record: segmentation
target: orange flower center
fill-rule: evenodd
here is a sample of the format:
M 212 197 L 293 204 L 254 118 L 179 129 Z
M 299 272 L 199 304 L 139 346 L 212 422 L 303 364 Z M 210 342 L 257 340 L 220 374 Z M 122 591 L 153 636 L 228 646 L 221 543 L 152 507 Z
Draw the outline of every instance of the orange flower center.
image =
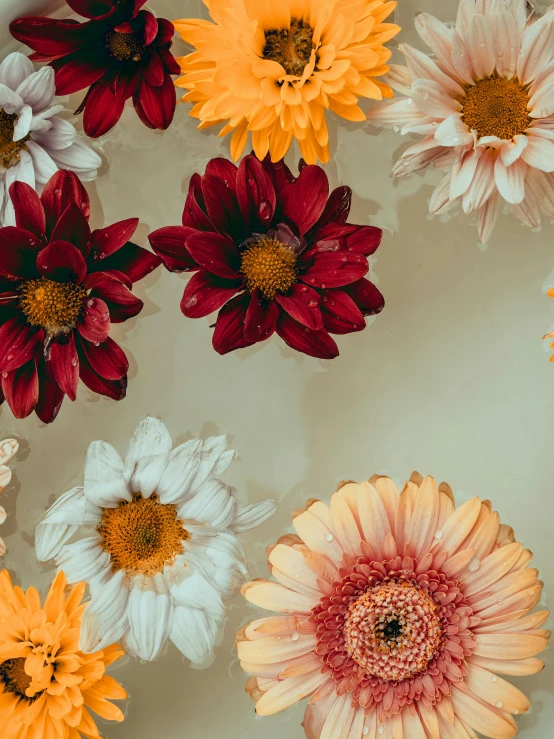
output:
M 306 66 L 310 60 L 314 46 L 313 40 L 314 29 L 301 19 L 292 18 L 290 27 L 278 30 L 265 30 L 265 45 L 263 53 L 263 58 L 275 61 L 281 64 L 289 75 L 301 77 Z
M 13 141 L 15 123 L 18 116 L 15 114 L 7 114 L 4 110 L 0 110 L 0 166 L 6 169 L 19 161 L 19 154 L 22 149 L 26 148 L 25 145 L 30 136 L 28 135 L 16 142 Z
M 431 598 L 412 583 L 388 581 L 372 587 L 351 604 L 345 623 L 346 650 L 351 658 L 362 667 L 367 675 L 375 675 L 387 681 L 401 681 L 426 670 L 429 663 L 437 654 L 442 644 L 443 632 L 440 619 L 437 614 L 437 606 Z
M 139 574 L 152 575 L 163 570 L 165 565 L 173 562 L 176 556 L 182 552 L 182 542 L 191 537 L 178 519 L 176 507 L 171 504 L 165 505 L 160 503 L 158 496 L 154 494 L 149 498 L 143 498 L 140 493 L 133 495 L 133 502 L 121 501 L 117 508 L 104 509 L 98 529 L 103 541 L 103 547 L 110 554 L 113 570 L 125 570 L 129 574 Z
M 42 277 L 37 279 L 24 281 L 19 289 L 20 293 L 19 304 L 29 324 L 42 327 L 50 334 L 54 335 L 68 332 L 75 327 L 78 318 L 82 310 L 83 299 L 86 295 L 86 290 L 81 286 L 74 283 L 60 283 Z
M 145 46 L 142 40 L 135 34 L 122 33 L 118 32 L 114 29 L 110 29 L 105 36 L 105 47 L 110 55 L 119 61 L 127 61 L 140 62 L 145 51 Z
M 17 694 L 20 698 L 27 698 L 26 691 L 30 686 L 32 682 L 32 678 L 25 672 L 25 668 L 26 658 L 16 658 L 10 659 L 0 663 L 0 680 L 4 685 L 4 691 Z
M 506 79 L 499 77 L 490 77 L 478 81 L 475 85 L 465 85 L 466 96 L 463 102 L 462 119 L 471 130 L 475 130 L 479 137 L 496 136 L 504 140 L 508 140 L 519 134 L 524 133 L 531 121 L 528 110 L 529 95 L 526 89 L 516 78 Z
M 242 258 L 240 270 L 245 278 L 245 285 L 248 292 L 252 293 L 255 289 L 259 289 L 265 298 L 272 300 L 277 292 L 286 293 L 297 280 L 297 260 L 293 251 L 286 245 L 274 239 L 262 237 L 258 240 L 254 240 L 242 253 Z

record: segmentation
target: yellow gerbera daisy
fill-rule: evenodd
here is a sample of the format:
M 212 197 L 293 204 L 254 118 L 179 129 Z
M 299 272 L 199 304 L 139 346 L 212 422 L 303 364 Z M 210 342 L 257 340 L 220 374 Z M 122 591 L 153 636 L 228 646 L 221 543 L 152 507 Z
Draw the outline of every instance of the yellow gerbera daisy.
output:
M 366 116 L 357 104 L 360 97 L 379 99 L 393 97 L 391 87 L 376 78 L 389 71 L 386 63 L 392 53 L 383 45 L 400 31 L 400 26 L 383 22 L 395 9 L 397 3 L 380 0 L 204 0 L 215 23 L 199 19 L 182 19 L 173 23 L 183 39 L 197 50 L 177 60 L 185 74 L 176 81 L 176 86 L 188 90 L 182 100 L 194 103 L 190 116 L 200 119 L 200 129 L 228 121 L 219 134 L 223 136 L 232 131 L 231 154 L 235 160 L 241 156 L 251 130 L 253 149 L 260 160 L 269 152 L 273 161 L 278 161 L 287 153 L 293 138 L 297 139 L 304 159 L 311 164 L 329 159 L 328 134 L 325 113 L 326 108 L 351 121 L 364 121 Z
M 7 570 L 0 573 L 0 725 L 3 739 L 50 739 L 57 736 L 66 739 L 80 739 L 81 735 L 92 739 L 100 735 L 88 708 L 107 720 L 123 721 L 124 715 L 109 699 L 126 699 L 127 693 L 114 679 L 105 674 L 106 667 L 124 654 L 121 648 L 114 645 L 93 654 L 84 654 L 79 649 L 81 618 L 86 605 L 81 603 L 85 589 L 85 583 L 78 584 L 66 596 L 66 577 L 62 571 L 58 574 L 43 605 L 36 589 L 31 587 L 25 593 L 20 587 L 14 587 Z

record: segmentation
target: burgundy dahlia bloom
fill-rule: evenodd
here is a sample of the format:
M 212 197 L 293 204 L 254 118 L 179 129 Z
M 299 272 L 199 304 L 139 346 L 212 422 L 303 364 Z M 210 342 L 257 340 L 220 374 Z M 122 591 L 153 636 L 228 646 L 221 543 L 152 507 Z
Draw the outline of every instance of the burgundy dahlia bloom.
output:
M 13 36 L 33 49 L 32 61 L 49 62 L 55 71 L 56 91 L 58 95 L 67 95 L 89 88 L 78 112 L 84 111 L 84 130 L 88 136 L 96 137 L 103 135 L 115 125 L 121 116 L 126 100 L 132 97 L 136 112 L 145 125 L 154 129 L 167 129 L 173 119 L 176 103 L 176 93 L 171 75 L 180 74 L 180 68 L 170 50 L 175 27 L 169 20 L 154 17 L 150 12 L 141 9 L 147 0 L 66 0 L 73 11 L 90 20 L 82 23 L 74 20 L 59 20 L 43 17 L 27 17 L 11 22 L 10 29 Z
M 111 323 L 123 322 L 139 313 L 144 303 L 130 292 L 132 285 L 154 269 L 160 262 L 156 256 L 128 241 L 137 227 L 138 219 L 129 219 L 92 232 L 88 225 L 90 202 L 87 193 L 75 174 L 60 170 L 48 182 L 40 198 L 26 183 L 16 182 L 9 188 L 18 225 L 0 228 L 0 363 L 1 383 L 0 402 L 6 399 L 16 418 L 27 417 L 34 409 L 41 420 L 48 423 L 55 419 L 65 395 L 75 401 L 79 376 L 89 390 L 118 400 L 126 395 L 128 361 L 123 351 L 109 336 Z
M 367 257 L 377 249 L 383 234 L 379 228 L 347 223 L 351 200 L 351 188 L 339 187 L 329 195 L 329 184 L 323 168 L 301 162 L 299 177 L 294 177 L 284 162 L 273 163 L 267 158 L 261 163 L 255 156 L 246 156 L 238 167 L 221 158 L 209 161 L 204 177 L 196 174 L 192 177 L 181 226 L 161 228 L 150 235 L 151 245 L 169 271 L 196 271 L 186 286 L 181 304 L 183 315 L 198 319 L 219 309 L 212 345 L 221 355 L 265 340 L 275 332 L 292 348 L 317 358 L 330 359 L 338 355 L 338 347 L 330 334 L 344 334 L 365 329 L 365 316 L 380 312 L 385 304 L 379 289 L 363 276 L 369 272 Z

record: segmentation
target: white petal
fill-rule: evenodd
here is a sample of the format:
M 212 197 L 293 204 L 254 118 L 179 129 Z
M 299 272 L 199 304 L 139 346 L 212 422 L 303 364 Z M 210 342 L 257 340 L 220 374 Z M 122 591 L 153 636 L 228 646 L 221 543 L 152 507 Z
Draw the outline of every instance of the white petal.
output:
M 14 132 L 13 141 L 19 141 L 29 133 L 33 115 L 32 107 L 25 105 L 22 108 L 14 126 Z
M 428 115 L 439 118 L 448 118 L 452 113 L 459 112 L 461 106 L 458 101 L 452 98 L 441 85 L 434 81 L 417 79 L 413 82 L 412 89 L 412 96 L 418 108 Z
M 495 67 L 495 39 L 493 22 L 488 18 L 483 15 L 476 15 L 470 21 L 465 38 L 466 43 L 471 59 L 472 66 L 478 79 L 482 79 L 491 75 Z
M 517 66 L 517 76 L 520 82 L 527 84 L 533 81 L 544 68 L 552 61 L 554 42 L 554 26 L 552 22 L 552 15 L 548 14 L 538 21 L 530 25 L 525 31 L 522 37 L 521 48 Z
M 521 158 L 531 166 L 545 172 L 550 172 L 554 171 L 554 141 L 539 135 L 532 135 L 533 128 L 529 130 L 528 143 L 521 154 Z
M 149 662 L 157 657 L 171 631 L 173 618 L 173 608 L 170 595 L 166 594 L 157 594 L 149 590 L 144 591 L 138 588 L 133 588 L 130 593 L 128 605 L 128 615 L 132 640 L 135 647 L 133 655 Z
M 5 510 L 1 505 L 0 508 L 0 525 L 4 523 L 7 517 L 7 515 Z
M 416 16 L 415 23 L 416 29 L 421 38 L 434 53 L 442 69 L 453 75 L 456 79 L 456 70 L 452 63 L 452 41 L 455 35 L 455 31 L 449 28 L 443 23 L 435 17 L 427 13 L 420 13 Z
M 171 586 L 171 594 L 178 605 L 186 606 L 205 611 L 213 618 L 217 620 L 223 620 L 225 616 L 225 607 L 222 600 L 221 594 L 217 588 L 205 578 L 198 568 L 182 567 L 182 571 L 185 575 L 184 579 L 178 584 Z
M 471 185 L 464 194 L 462 200 L 462 205 L 465 213 L 468 213 L 481 207 L 488 199 L 492 195 L 496 188 L 494 176 L 494 155 L 487 152 L 480 157 Z
M 31 155 L 34 167 L 36 182 L 43 185 L 47 183 L 50 178 L 58 171 L 58 167 L 52 158 L 39 144 L 32 140 L 28 140 L 26 145 Z
M 97 651 L 119 641 L 128 628 L 127 606 L 129 598 L 129 584 L 127 576 L 123 570 L 119 570 L 93 597 L 83 614 L 80 639 L 80 650 L 89 653 Z
M 409 97 L 412 82 L 412 78 L 406 66 L 392 63 L 388 65 L 390 70 L 382 76 L 382 80 L 386 82 L 394 91 Z
M 123 463 L 118 453 L 111 445 L 104 441 L 95 441 L 88 448 L 85 462 L 84 481 L 84 492 L 88 499 L 100 507 L 116 508 L 121 500 L 131 502 L 132 497 L 128 490 L 123 477 Z
M 169 638 L 181 652 L 193 663 L 205 667 L 213 660 L 215 643 L 218 629 L 217 623 L 198 610 L 177 606 L 174 611 L 173 627 Z
M 169 460 L 172 444 L 171 437 L 164 424 L 158 419 L 149 417 L 140 423 L 131 439 L 124 467 L 124 478 L 131 492 L 141 492 L 144 497 L 149 497 L 156 490 Z
M 466 32 L 470 22 L 477 13 L 474 0 L 461 0 L 458 6 L 458 9 L 456 21 L 456 29 L 459 35 L 464 38 Z
M 18 94 L 5 85 L 0 83 L 0 108 L 4 109 L 6 113 L 11 114 L 19 112 L 25 103 Z
M 34 72 L 34 66 L 27 56 L 19 52 L 13 52 L 6 57 L 0 65 L 0 83 L 5 85 L 15 91 L 20 84 L 24 81 L 24 79 Z
M 211 473 L 213 477 L 218 477 L 224 473 L 230 464 L 236 457 L 236 451 L 232 449 L 226 451 L 221 454 L 218 460 L 217 460 Z
M 554 113 L 554 80 L 547 84 L 541 85 L 531 97 L 528 106 L 530 112 L 529 115 L 533 118 L 544 118 Z
M 435 140 L 442 146 L 457 146 L 469 144 L 473 142 L 473 136 L 468 127 L 462 120 L 459 114 L 453 114 L 441 122 L 436 129 L 434 135 Z
M 214 585 L 220 591 L 222 598 L 226 600 L 236 595 L 249 576 L 246 568 L 244 551 L 240 542 L 234 534 L 228 531 L 219 531 L 208 526 L 189 527 L 188 531 L 191 535 L 191 539 L 184 542 L 185 559 L 199 568 L 208 581 Z
M 450 197 L 455 198 L 464 194 L 470 186 L 472 181 L 480 158 L 483 152 L 481 148 L 467 153 L 458 165 L 453 168 L 451 182 Z
M 519 134 L 514 137 L 512 141 L 505 143 L 500 152 L 501 159 L 505 166 L 509 166 L 519 158 L 528 143 L 528 137 L 522 134 Z
M 77 134 L 75 127 L 67 121 L 56 116 L 49 119 L 35 119 L 36 128 L 30 127 L 34 132 L 31 138 L 48 151 L 65 149 L 73 144 L 76 138 Z M 42 128 L 38 127 L 40 123 Z
M 535 194 L 530 188 L 526 188 L 525 198 L 520 204 L 510 205 L 510 209 L 523 224 L 531 228 L 535 228 L 539 226 L 541 221 L 540 214 L 539 203 Z
M 9 168 L 6 173 L 5 180 L 6 189 L 9 193 L 9 189 L 14 182 L 18 181 L 27 183 L 34 188 L 35 186 L 35 170 L 32 156 L 28 150 L 21 150 L 19 153 L 19 162 Z M 28 141 L 27 146 L 32 142 Z
M 188 499 L 178 511 L 178 517 L 184 521 L 191 520 L 201 523 L 206 523 L 216 528 L 227 528 L 235 517 L 236 498 L 230 489 L 217 479 L 211 479 L 206 482 L 195 495 Z
M 399 49 L 406 59 L 409 71 L 413 80 L 420 79 L 427 79 L 435 81 L 439 84 L 453 97 L 460 97 L 464 96 L 464 90 L 458 83 L 442 71 L 439 68 L 434 61 L 420 51 L 406 44 L 400 44 Z
M 101 538 L 93 535 L 63 547 L 56 558 L 56 565 L 59 570 L 63 570 L 69 583 L 72 584 L 84 581 L 91 587 L 98 576 L 102 576 L 111 567 L 109 553 L 101 548 Z
M 50 154 L 60 169 L 66 169 L 78 173 L 81 179 L 84 179 L 83 175 L 93 173 L 90 178 L 94 179 L 96 173 L 102 162 L 101 157 L 81 138 L 77 136 L 72 144 L 66 148 L 59 150 L 51 150 Z
M 385 128 L 398 128 L 410 123 L 419 122 L 423 120 L 428 120 L 426 114 L 419 110 L 411 98 L 397 100 L 391 103 L 380 103 L 374 106 L 369 112 L 367 116 L 368 121 L 374 125 Z
M 19 443 L 17 440 L 10 438 L 0 441 L 0 464 L 7 465 L 11 460 L 17 453 L 19 449 Z
M 528 168 L 524 161 L 519 159 L 507 168 L 503 163 L 501 157 L 497 157 L 495 164 L 495 179 L 500 195 L 509 203 L 515 204 L 519 203 L 523 200 L 525 193 L 525 178 Z
M 544 173 L 538 170 L 530 169 L 526 178 L 526 191 L 530 190 L 535 197 L 541 211 L 550 219 L 554 219 L 554 175 Z
M 101 519 L 101 510 L 86 498 L 82 487 L 76 487 L 61 496 L 50 508 L 46 513 L 44 519 L 37 525 L 35 541 L 36 556 L 39 561 L 47 561 L 57 555 L 62 547 L 76 531 L 79 526 L 86 525 L 97 525 Z
M 52 102 L 55 92 L 54 69 L 49 66 L 44 66 L 38 71 L 28 76 L 18 87 L 16 91 L 23 101 L 32 107 L 34 112 L 38 113 L 46 109 Z
M 517 63 L 520 47 L 520 35 L 518 30 L 516 18 L 510 12 L 503 11 L 496 14 L 494 18 L 496 33 L 496 70 L 500 76 L 504 76 L 510 78 L 514 76 L 517 68 Z
M 452 42 L 452 62 L 462 84 L 473 84 L 475 79 L 475 75 L 468 50 L 464 41 L 457 33 L 453 33 Z
M 499 209 L 499 195 L 495 192 L 485 203 L 481 208 L 477 210 L 477 217 L 478 233 L 480 242 L 484 244 L 487 243 L 491 235 L 497 220 Z
M 276 511 L 278 507 L 277 501 L 273 499 L 267 499 L 259 502 L 244 506 L 239 504 L 237 508 L 234 520 L 230 527 L 232 531 L 238 534 L 251 529 L 261 524 L 271 517 Z

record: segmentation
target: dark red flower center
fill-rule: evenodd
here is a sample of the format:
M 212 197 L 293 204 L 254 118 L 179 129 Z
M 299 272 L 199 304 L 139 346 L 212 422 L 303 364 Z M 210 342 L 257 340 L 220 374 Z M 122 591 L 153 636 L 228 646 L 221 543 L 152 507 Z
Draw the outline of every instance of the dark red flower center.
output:
M 7 114 L 4 110 L 0 110 L 0 165 L 6 169 L 19 161 L 19 152 L 25 148 L 26 141 L 29 139 L 29 135 L 16 142 L 13 141 L 14 129 L 18 116 L 15 114 Z
M 0 663 L 0 682 L 3 682 L 4 692 L 14 693 L 21 698 L 27 698 L 26 691 L 31 685 L 32 679 L 25 671 L 26 658 L 16 658 L 10 659 Z
M 114 29 L 110 29 L 105 36 L 105 47 L 110 55 L 114 58 L 120 61 L 130 61 L 137 62 L 141 61 L 146 48 L 143 41 L 138 34 L 122 33 L 118 32 Z
M 86 290 L 80 285 L 73 283 L 60 283 L 43 277 L 36 279 L 24 281 L 19 289 L 20 293 L 19 304 L 29 324 L 46 329 L 47 333 L 53 335 L 69 332 L 74 328 L 83 309 L 83 300 L 86 295 Z
M 289 28 L 265 30 L 265 45 L 263 53 L 263 58 L 275 61 L 282 65 L 289 75 L 302 76 L 304 69 L 310 60 L 313 48 L 313 40 L 314 29 L 304 21 L 293 17 Z
M 272 300 L 277 292 L 286 294 L 297 280 L 297 258 L 293 251 L 286 245 L 275 239 L 266 237 L 261 237 L 250 242 L 246 249 L 242 252 L 240 272 L 244 275 L 246 290 L 251 293 L 258 289 L 266 299 Z

